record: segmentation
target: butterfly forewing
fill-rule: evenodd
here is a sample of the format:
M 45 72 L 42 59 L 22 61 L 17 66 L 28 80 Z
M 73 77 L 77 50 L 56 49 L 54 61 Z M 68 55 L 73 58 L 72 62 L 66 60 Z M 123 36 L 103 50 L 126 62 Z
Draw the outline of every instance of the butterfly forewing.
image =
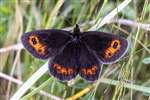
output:
M 71 38 L 69 34 L 72 34 L 67 31 L 51 29 L 49 30 L 42 30 L 30 32 L 25 33 L 22 37 L 22 42 L 25 48 L 34 56 L 41 59 L 46 59 L 57 54 L 61 49 Z
M 125 54 L 127 50 L 128 46 L 128 41 L 125 39 L 115 35 L 107 33 L 94 31 L 90 31 L 88 32 L 84 32 L 84 34 L 81 38 L 81 39 L 90 49 L 94 51 L 97 56 L 101 61 L 101 62 L 106 64 L 109 63 L 113 63 L 115 62 Z

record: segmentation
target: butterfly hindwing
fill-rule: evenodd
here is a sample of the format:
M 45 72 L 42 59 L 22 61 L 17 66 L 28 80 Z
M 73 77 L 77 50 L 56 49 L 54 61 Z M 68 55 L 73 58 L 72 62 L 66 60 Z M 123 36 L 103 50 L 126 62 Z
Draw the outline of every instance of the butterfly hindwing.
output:
M 46 59 L 54 55 L 61 50 L 61 46 L 62 48 L 71 38 L 69 34 L 71 34 L 67 31 L 51 29 L 48 29 L 50 30 L 41 30 L 30 32 L 25 33 L 22 37 L 21 39 L 24 46 L 32 55 L 38 58 L 42 59 Z
M 107 33 L 94 31 L 90 31 L 88 32 L 84 32 L 84 34 L 81 38 L 81 39 L 91 50 L 95 51 L 95 52 L 97 56 L 101 61 L 103 63 L 113 63 L 115 62 L 125 54 L 127 50 L 128 46 L 128 41 L 125 39 L 115 35 Z
M 100 63 L 99 63 L 98 59 L 93 53 L 93 52 L 88 49 L 85 44 L 82 43 L 80 46 L 80 56 L 78 60 L 79 66 L 79 75 L 85 79 L 89 81 L 96 81 L 98 78 L 100 73 L 101 67 Z
M 73 79 L 78 73 L 78 69 L 76 57 L 77 57 L 76 52 L 77 52 L 76 45 L 72 42 L 71 42 L 67 44 L 66 45 L 60 54 L 56 55 L 53 59 L 52 62 L 49 63 L 49 69 L 50 75 L 51 75 L 62 81 L 65 81 Z

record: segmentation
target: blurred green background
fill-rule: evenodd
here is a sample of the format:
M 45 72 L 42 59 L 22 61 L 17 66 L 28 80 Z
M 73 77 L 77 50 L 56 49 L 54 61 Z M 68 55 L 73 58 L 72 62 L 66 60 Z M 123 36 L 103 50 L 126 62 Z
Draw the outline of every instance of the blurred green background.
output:
M 96 22 L 102 19 L 106 16 L 122 2 L 125 0 L 0 0 L 0 73 L 2 73 L 22 81 L 23 82 L 27 80 L 31 75 L 43 65 L 47 61 L 42 61 L 37 59 L 32 56 L 24 49 L 19 45 L 20 41 L 20 38 L 24 32 L 40 29 L 56 28 L 57 29 L 65 29 L 71 31 L 77 22 L 80 26 L 82 31 L 86 31 L 96 24 Z M 97 82 L 95 83 L 89 83 L 78 76 L 71 85 L 67 85 L 70 83 L 61 82 L 53 78 L 41 89 L 48 94 L 41 94 L 37 90 L 35 94 L 24 99 L 31 100 L 50 100 L 49 94 L 55 95 L 60 98 L 66 98 L 74 95 L 85 88 L 90 85 L 96 84 L 93 89 L 77 99 L 82 100 L 135 100 L 146 100 L 150 99 L 150 92 L 149 94 L 142 91 L 140 92 L 135 90 L 124 88 L 121 83 L 124 82 L 135 84 L 139 86 L 143 86 L 150 87 L 150 22 L 150 1 L 146 0 L 132 0 L 122 11 L 117 13 L 117 14 L 110 22 L 99 29 L 96 30 L 102 31 L 120 35 L 126 38 L 130 38 L 130 47 L 127 54 L 121 60 L 114 64 L 108 65 L 104 65 L 102 70 L 101 77 L 110 79 L 111 80 L 116 80 L 120 81 L 120 84 L 113 85 L 110 81 L 106 84 Z M 6 76 L 0 76 L 0 100 L 7 100 L 16 92 L 20 85 L 13 82 L 7 80 Z M 50 78 L 47 71 L 33 86 L 37 88 L 48 79 Z M 32 94 L 32 89 L 27 92 Z M 136 27 L 138 23 L 139 27 Z M 149 24 L 149 30 L 147 29 Z

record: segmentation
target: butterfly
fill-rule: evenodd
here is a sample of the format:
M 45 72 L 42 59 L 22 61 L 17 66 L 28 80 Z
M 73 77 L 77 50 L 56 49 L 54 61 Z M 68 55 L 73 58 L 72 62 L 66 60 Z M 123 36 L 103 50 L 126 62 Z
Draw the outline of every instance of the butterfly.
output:
M 50 75 L 51 75 L 58 79 L 59 80 L 63 81 L 67 81 L 72 79 L 76 77 L 78 74 L 83 78 L 88 81 L 96 81 L 99 77 L 100 72 L 101 68 L 101 64 L 107 64 L 114 63 L 119 60 L 119 59 L 125 55 L 128 48 L 128 44 L 129 44 L 127 40 L 119 36 L 108 33 L 96 31 L 93 31 L 81 32 L 79 27 L 77 24 L 76 26 L 73 30 L 73 32 L 71 32 L 63 30 L 55 29 L 40 30 L 24 33 L 21 39 L 21 40 L 24 46 L 34 57 L 45 60 L 45 59 L 52 58 L 48 65 Z

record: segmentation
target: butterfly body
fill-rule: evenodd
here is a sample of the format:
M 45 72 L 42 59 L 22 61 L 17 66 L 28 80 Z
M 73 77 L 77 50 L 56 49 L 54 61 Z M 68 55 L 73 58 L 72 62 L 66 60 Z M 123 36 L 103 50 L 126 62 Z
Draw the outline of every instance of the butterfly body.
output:
M 89 81 L 93 81 L 97 80 L 101 69 L 101 64 L 114 63 L 126 53 L 128 46 L 128 41 L 123 38 L 117 36 L 112 34 L 101 32 L 94 31 L 84 32 L 80 32 L 80 30 L 78 26 L 77 25 L 74 29 L 73 33 L 72 33 L 68 31 L 53 29 L 46 30 L 42 30 L 30 32 L 27 33 L 22 36 L 22 42 L 26 49 L 34 56 L 41 59 L 47 59 L 51 57 L 52 57 L 52 61 L 48 64 L 50 76 L 51 75 L 55 77 L 60 80 L 65 81 L 71 80 L 71 79 L 76 77 L 77 73 L 78 74 L 85 79 Z

